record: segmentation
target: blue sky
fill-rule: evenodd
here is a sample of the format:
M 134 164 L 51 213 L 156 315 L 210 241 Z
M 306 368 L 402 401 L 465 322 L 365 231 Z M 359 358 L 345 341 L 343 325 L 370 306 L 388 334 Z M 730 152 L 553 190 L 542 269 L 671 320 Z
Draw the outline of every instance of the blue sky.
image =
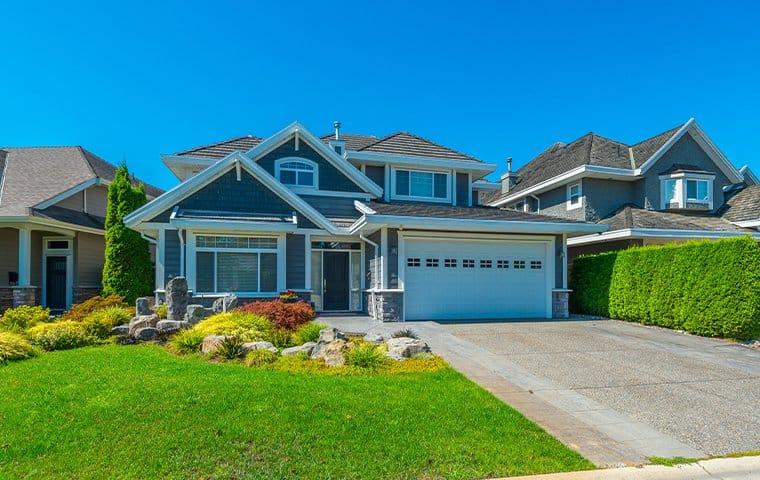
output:
M 295 119 L 317 134 L 329 133 L 334 119 L 342 120 L 345 132 L 383 135 L 399 130 L 409 130 L 503 167 L 507 155 L 520 166 L 555 141 L 570 141 L 589 131 L 631 143 L 673 127 L 693 116 L 737 167 L 747 163 L 760 174 L 760 159 L 755 144 L 760 128 L 760 8 L 751 3 L 690 1 L 686 2 L 339 2 L 120 2 L 109 7 L 100 2 L 3 2 L 0 44 L 0 146 L 79 144 L 115 163 L 125 158 L 138 177 L 165 188 L 177 182 L 160 162 L 159 155 L 243 134 L 270 135 Z

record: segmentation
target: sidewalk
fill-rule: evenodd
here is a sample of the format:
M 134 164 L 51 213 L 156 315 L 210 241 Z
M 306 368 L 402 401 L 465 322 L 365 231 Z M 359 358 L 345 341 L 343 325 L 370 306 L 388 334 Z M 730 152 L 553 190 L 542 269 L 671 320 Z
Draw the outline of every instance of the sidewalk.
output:
M 719 458 L 700 461 L 694 464 L 677 465 L 672 467 L 656 465 L 649 465 L 642 467 L 629 467 L 590 471 L 515 477 L 509 477 L 509 480 L 646 480 L 751 480 L 760 479 L 760 456 L 752 457 L 728 458 Z

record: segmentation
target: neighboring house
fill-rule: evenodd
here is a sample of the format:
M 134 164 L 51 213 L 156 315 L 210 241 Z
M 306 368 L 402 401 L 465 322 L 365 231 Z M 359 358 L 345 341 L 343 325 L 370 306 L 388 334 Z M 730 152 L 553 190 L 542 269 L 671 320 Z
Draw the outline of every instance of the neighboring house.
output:
M 593 222 L 608 226 L 609 230 L 602 233 L 576 237 L 568 240 L 570 259 L 579 254 L 615 250 L 632 246 L 698 239 L 715 239 L 750 234 L 760 238 L 755 228 L 760 224 L 760 196 L 754 185 L 758 180 L 747 167 L 737 170 L 707 136 L 694 120 L 690 119 L 682 125 L 635 144 L 631 145 L 590 133 L 568 144 L 556 143 L 514 173 L 509 169 L 501 178 L 502 191 L 486 202 L 492 206 L 562 218 Z
M 477 206 L 478 200 L 495 186 L 481 179 L 496 167 L 418 136 L 402 132 L 383 137 L 340 134 L 338 123 L 334 135 L 318 137 L 296 122 L 267 138 L 247 136 L 164 156 L 163 161 L 183 183 L 129 215 L 124 222 L 157 242 L 156 291 L 160 297 L 167 280 L 184 274 L 196 300 L 205 302 L 230 292 L 245 299 L 273 297 L 285 289 L 293 289 L 323 312 L 365 312 L 382 320 L 445 319 L 567 316 L 566 237 L 605 231 L 605 226 L 500 209 Z
M 15 305 L 28 304 L 40 304 L 59 311 L 100 292 L 104 253 L 104 221 L 107 199 L 107 186 L 114 175 L 115 167 L 104 160 L 82 148 L 76 147 L 46 147 L 0 148 L 0 311 Z M 150 186 L 145 186 L 150 199 L 162 192 Z

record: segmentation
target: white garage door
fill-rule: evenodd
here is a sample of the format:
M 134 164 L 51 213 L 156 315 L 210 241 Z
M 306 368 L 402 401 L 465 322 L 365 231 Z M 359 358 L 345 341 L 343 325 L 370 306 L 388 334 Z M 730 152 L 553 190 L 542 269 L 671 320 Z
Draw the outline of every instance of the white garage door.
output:
M 547 243 L 542 241 L 474 240 L 463 240 L 420 238 L 405 238 L 403 250 L 405 305 L 405 319 L 412 320 L 514 318 L 543 318 L 551 316 L 549 283 L 552 273 L 547 263 Z

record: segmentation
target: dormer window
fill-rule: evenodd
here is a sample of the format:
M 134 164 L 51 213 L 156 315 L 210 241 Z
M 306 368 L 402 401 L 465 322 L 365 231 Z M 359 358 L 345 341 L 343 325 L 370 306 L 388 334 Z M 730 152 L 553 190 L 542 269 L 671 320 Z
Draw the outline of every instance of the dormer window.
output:
M 713 187 L 714 175 L 706 173 L 692 173 L 685 172 L 660 176 L 661 188 L 661 209 L 682 209 L 713 210 Z
M 708 180 L 692 179 L 687 179 L 686 182 L 687 202 L 694 202 L 709 203 L 710 199 L 710 182 Z
M 295 187 L 312 188 L 318 188 L 318 165 L 314 162 L 310 160 L 301 158 L 284 158 L 277 161 L 275 165 L 276 175 L 279 180 L 282 184 Z

